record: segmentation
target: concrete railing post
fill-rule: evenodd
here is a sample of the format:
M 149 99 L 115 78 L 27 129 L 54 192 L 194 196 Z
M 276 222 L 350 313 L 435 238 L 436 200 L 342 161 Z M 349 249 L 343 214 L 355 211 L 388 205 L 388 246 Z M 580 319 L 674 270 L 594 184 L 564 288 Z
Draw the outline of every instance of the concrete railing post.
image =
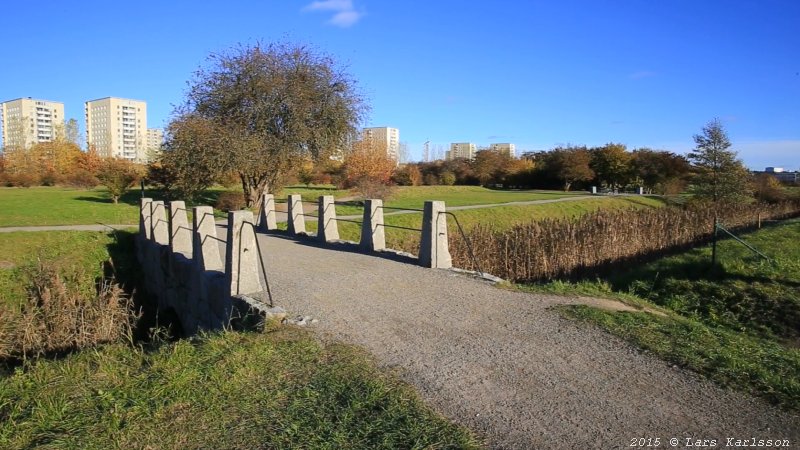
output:
M 365 203 L 362 224 L 360 246 L 363 250 L 372 251 L 384 250 L 386 248 L 385 237 L 383 210 L 382 200 L 378 199 L 366 199 Z
M 193 208 L 193 229 L 192 238 L 193 248 L 192 252 L 194 264 L 200 272 L 204 271 L 213 270 L 222 271 L 224 267 L 221 260 L 219 249 L 219 242 L 217 238 L 216 229 L 213 213 L 213 208 L 209 206 L 199 206 Z
M 148 240 L 151 238 L 152 216 L 151 206 L 152 202 L 152 198 L 141 198 L 140 209 L 139 232 L 141 237 Z
M 599 193 L 597 191 L 597 186 L 592 186 L 591 189 L 591 194 L 595 194 Z
M 327 242 L 339 239 L 338 225 L 333 196 L 320 196 L 318 200 L 318 228 L 317 235 L 318 239 L 324 242 Z
M 305 219 L 301 195 L 296 194 L 288 195 L 288 231 L 290 235 L 296 235 L 301 233 L 305 233 Z
M 448 268 L 452 267 L 452 262 L 448 246 L 447 223 L 445 211 L 445 203 L 442 201 L 426 201 L 424 205 L 422 232 L 420 243 L 419 258 L 420 265 L 432 268 Z
M 259 230 L 263 232 L 275 230 L 277 229 L 274 195 L 272 194 L 264 194 L 263 198 L 261 211 L 259 219 Z
M 636 194 L 639 195 L 644 195 L 644 188 L 642 187 L 637 187 L 636 190 Z
M 151 204 L 151 219 L 152 223 L 151 228 L 152 230 L 151 239 L 155 242 L 162 245 L 169 245 L 169 238 L 168 223 L 164 203 L 163 201 L 153 201 Z
M 230 295 L 250 294 L 262 291 L 261 283 L 259 279 L 259 271 L 258 262 L 259 258 L 255 231 L 253 214 L 249 211 L 229 211 L 228 216 L 228 230 L 227 235 L 225 272 L 230 288 Z
M 189 227 L 184 201 L 171 201 L 169 204 L 170 217 L 169 224 L 170 247 L 173 253 L 180 253 L 188 258 L 192 258 L 192 231 Z

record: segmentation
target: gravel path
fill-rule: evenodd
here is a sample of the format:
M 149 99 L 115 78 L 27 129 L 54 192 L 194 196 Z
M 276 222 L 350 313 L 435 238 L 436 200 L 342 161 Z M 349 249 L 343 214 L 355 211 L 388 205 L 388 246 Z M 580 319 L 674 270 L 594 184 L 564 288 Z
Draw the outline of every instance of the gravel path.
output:
M 800 440 L 800 417 L 779 410 L 745 394 L 723 389 L 691 373 L 680 370 L 595 328 L 563 319 L 549 307 L 579 301 L 571 298 L 528 294 L 500 289 L 451 271 L 433 270 L 380 257 L 318 247 L 310 243 L 260 235 L 275 302 L 293 314 L 310 315 L 320 320 L 313 327 L 324 335 L 359 345 L 370 351 L 385 368 L 396 368 L 402 377 L 416 387 L 427 402 L 444 415 L 476 431 L 493 448 L 628 448 L 634 438 L 660 438 L 662 448 L 670 448 L 669 438 L 680 439 L 678 448 L 687 448 L 686 439 L 717 439 L 717 447 L 725 447 L 726 438 L 789 439 L 794 447 Z

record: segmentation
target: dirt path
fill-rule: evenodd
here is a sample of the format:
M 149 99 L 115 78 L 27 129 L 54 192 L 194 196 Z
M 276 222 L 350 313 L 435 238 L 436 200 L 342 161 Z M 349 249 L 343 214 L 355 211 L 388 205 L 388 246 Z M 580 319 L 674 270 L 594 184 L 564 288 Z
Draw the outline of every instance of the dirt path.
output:
M 661 438 L 661 447 L 667 448 L 670 437 L 680 439 L 680 448 L 686 448 L 686 439 L 716 439 L 723 448 L 726 438 L 790 439 L 794 446 L 800 441 L 800 416 L 785 413 L 745 394 L 722 389 L 692 373 L 680 370 L 595 328 L 563 319 L 551 307 L 584 300 L 506 291 L 450 271 L 428 269 L 383 258 L 324 248 L 275 236 L 260 236 L 275 301 L 293 314 L 310 315 L 320 320 L 314 327 L 323 335 L 362 346 L 374 354 L 382 366 L 396 369 L 404 379 L 416 386 L 428 403 L 448 417 L 477 431 L 492 448 L 629 448 L 632 438 Z

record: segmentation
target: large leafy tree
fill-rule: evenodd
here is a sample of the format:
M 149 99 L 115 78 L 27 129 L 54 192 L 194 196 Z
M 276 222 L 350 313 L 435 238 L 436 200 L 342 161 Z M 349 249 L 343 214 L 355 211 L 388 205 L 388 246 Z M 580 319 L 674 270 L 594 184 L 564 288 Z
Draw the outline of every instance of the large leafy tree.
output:
M 202 166 L 224 172 L 233 171 L 239 175 L 247 205 L 259 208 L 263 192 L 278 190 L 284 177 L 309 157 L 319 160 L 348 147 L 366 108 L 363 99 L 356 90 L 355 81 L 328 56 L 305 46 L 285 43 L 265 45 L 241 46 L 223 54 L 214 54 L 209 57 L 209 66 L 199 70 L 190 86 L 185 104 L 178 112 L 178 120 L 206 121 L 205 127 L 215 131 L 215 139 L 204 139 L 203 156 L 214 162 Z
M 715 203 L 740 200 L 747 197 L 750 192 L 750 174 L 739 159 L 737 159 L 737 153 L 729 149 L 732 145 L 719 119 L 715 119 L 703 127 L 702 133 L 694 136 L 696 146 L 694 150 L 687 155 L 694 166 L 696 175 L 693 181 L 693 192 L 698 198 L 710 200 Z
M 631 154 L 627 152 L 626 146 L 622 144 L 609 143 L 602 147 L 592 149 L 591 153 L 592 155 L 590 166 L 595 173 L 597 179 L 600 183 L 616 189 L 627 184 L 631 176 Z
M 666 151 L 659 151 L 646 148 L 642 148 L 633 151 L 631 165 L 632 163 L 633 176 L 641 182 L 645 188 L 651 191 L 656 191 L 660 193 L 666 193 L 668 185 L 677 183 L 683 186 L 683 180 L 688 176 L 690 169 L 690 165 L 684 156 L 679 155 Z
M 596 175 L 590 167 L 591 156 L 588 150 L 584 147 L 566 147 L 564 148 L 557 148 L 541 155 L 545 162 L 545 169 L 553 176 L 559 179 L 563 186 L 564 191 L 569 191 L 573 184 L 577 182 L 590 180 Z

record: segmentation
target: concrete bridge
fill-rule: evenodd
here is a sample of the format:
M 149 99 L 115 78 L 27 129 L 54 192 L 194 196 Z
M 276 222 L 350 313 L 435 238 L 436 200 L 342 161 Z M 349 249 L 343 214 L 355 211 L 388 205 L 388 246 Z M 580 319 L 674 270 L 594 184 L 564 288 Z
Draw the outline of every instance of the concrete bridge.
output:
M 164 203 L 143 199 L 140 226 L 140 257 L 149 281 L 164 299 L 162 307 L 180 310 L 185 329 L 213 328 L 268 314 L 264 293 L 268 281 L 274 303 L 283 307 L 291 314 L 309 315 L 319 320 L 314 329 L 322 336 L 359 345 L 371 352 L 382 366 L 393 370 L 416 387 L 426 401 L 444 415 L 475 430 L 492 448 L 641 448 L 640 439 L 658 439 L 662 448 L 685 448 L 701 439 L 714 440 L 722 448 L 727 439 L 787 439 L 796 447 L 800 434 L 798 414 L 784 412 L 744 393 L 723 389 L 692 373 L 673 366 L 595 328 L 564 319 L 552 308 L 577 303 L 620 309 L 624 307 L 600 300 L 526 294 L 496 287 L 480 278 L 448 269 L 445 234 L 435 221 L 445 205 L 429 203 L 424 209 L 427 239 L 422 259 L 381 250 L 379 201 L 369 202 L 363 220 L 365 231 L 359 244 L 335 243 L 335 231 L 328 222 L 336 211 L 327 198 L 319 199 L 320 232 L 317 237 L 304 234 L 299 223 L 298 197 L 290 198 L 289 232 L 276 232 L 270 218 L 270 198 L 258 222 L 249 212 L 230 212 L 227 226 L 215 227 L 210 207 L 193 207 L 193 222 L 189 225 L 182 202 Z

